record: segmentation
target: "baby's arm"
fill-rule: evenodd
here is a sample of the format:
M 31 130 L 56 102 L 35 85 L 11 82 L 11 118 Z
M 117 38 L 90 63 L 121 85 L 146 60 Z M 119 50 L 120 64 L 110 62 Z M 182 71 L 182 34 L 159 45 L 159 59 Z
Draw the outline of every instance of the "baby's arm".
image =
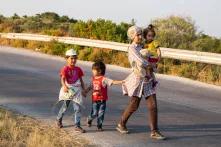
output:
M 161 59 L 161 52 L 160 48 L 157 48 L 158 61 L 158 63 Z
M 147 59 L 148 58 L 150 53 L 149 53 L 148 49 L 143 49 L 139 51 L 141 52 L 140 53 L 144 59 Z

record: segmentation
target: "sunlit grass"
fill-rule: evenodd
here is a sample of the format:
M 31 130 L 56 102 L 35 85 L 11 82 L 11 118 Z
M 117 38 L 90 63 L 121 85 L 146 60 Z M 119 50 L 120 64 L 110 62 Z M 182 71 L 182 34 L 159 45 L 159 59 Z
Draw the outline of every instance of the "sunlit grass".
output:
M 5 110 L 4 110 L 0 108 L 0 147 L 84 147 L 88 146 L 88 142 L 85 140 L 77 136 L 72 136 L 66 132 L 64 130 L 42 124 L 42 123 L 34 119 Z

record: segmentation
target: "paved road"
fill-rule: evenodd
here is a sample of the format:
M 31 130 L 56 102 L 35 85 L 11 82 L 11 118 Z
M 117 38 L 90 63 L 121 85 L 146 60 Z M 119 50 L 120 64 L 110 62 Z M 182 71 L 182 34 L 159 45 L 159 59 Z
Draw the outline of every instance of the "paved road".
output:
M 104 126 L 105 132 L 97 132 L 95 127 L 88 129 L 85 125 L 86 117 L 90 109 L 90 98 L 85 99 L 85 104 L 87 108 L 83 111 L 83 116 L 82 123 L 84 128 L 88 130 L 88 133 L 82 135 L 94 143 L 102 146 L 131 147 L 145 146 L 154 147 L 162 146 L 167 147 L 187 146 L 190 147 L 221 147 L 221 88 L 216 86 L 205 84 L 183 78 L 161 75 L 157 75 L 160 81 L 160 85 L 158 91 L 159 119 L 160 128 L 164 134 L 169 138 L 165 141 L 154 141 L 149 138 L 149 131 L 147 115 L 147 110 L 145 104 L 145 100 L 143 100 L 139 109 L 132 117 L 129 121 L 128 126 L 132 134 L 127 135 L 122 135 L 115 131 L 115 126 L 123 110 L 128 102 L 128 98 L 121 95 L 121 90 L 119 86 L 111 87 L 109 92 L 110 96 Z M 56 102 L 60 85 L 58 73 L 60 68 L 65 64 L 64 59 L 60 58 L 33 52 L 27 50 L 4 47 L 0 47 L 0 105 L 4 106 L 39 119 L 47 123 L 53 124 L 58 108 L 52 109 L 52 105 Z M 128 75 L 129 69 L 122 68 L 114 66 L 108 66 L 107 76 L 117 79 L 122 79 Z M 65 129 L 71 132 L 73 132 L 71 107 L 64 119 Z M 85 72 L 85 81 L 87 82 L 91 75 L 90 69 L 92 63 L 79 61 L 78 65 L 82 67 Z

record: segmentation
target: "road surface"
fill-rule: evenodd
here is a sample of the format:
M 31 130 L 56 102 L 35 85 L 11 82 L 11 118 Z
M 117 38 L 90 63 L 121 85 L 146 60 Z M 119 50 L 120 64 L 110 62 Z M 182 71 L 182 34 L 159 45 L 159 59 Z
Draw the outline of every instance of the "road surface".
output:
M 80 135 L 90 140 L 93 143 L 101 146 L 128 147 L 156 147 L 160 146 L 165 147 L 197 147 L 221 147 L 221 89 L 220 87 L 202 83 L 183 78 L 163 75 L 157 75 L 160 82 L 157 95 L 158 96 L 159 118 L 159 125 L 161 132 L 169 138 L 164 141 L 152 141 L 149 137 L 148 115 L 144 99 L 142 101 L 139 110 L 129 119 L 128 127 L 131 133 L 127 135 L 122 135 L 115 131 L 115 127 L 123 110 L 129 101 L 128 97 L 122 95 L 121 86 L 114 86 L 109 89 L 109 95 L 110 99 L 107 104 L 107 111 L 104 124 L 105 132 L 96 132 L 96 125 L 91 128 L 86 128 L 86 117 L 90 111 L 90 97 L 85 98 L 85 104 L 86 108 L 83 112 L 82 125 L 87 131 L 87 133 Z M 53 104 L 57 101 L 60 86 L 59 79 L 59 69 L 66 63 L 63 58 L 43 54 L 22 49 L 18 49 L 1 46 L 0 51 L 0 105 L 17 111 L 41 120 L 46 123 L 53 125 L 59 105 L 53 108 Z M 129 69 L 109 65 L 107 69 L 107 76 L 116 80 L 124 79 L 130 73 Z M 91 74 L 91 62 L 78 61 L 78 66 L 82 67 L 85 73 L 84 81 L 88 84 Z M 72 112 L 71 106 L 64 118 L 64 124 L 66 129 L 75 135 L 73 129 Z

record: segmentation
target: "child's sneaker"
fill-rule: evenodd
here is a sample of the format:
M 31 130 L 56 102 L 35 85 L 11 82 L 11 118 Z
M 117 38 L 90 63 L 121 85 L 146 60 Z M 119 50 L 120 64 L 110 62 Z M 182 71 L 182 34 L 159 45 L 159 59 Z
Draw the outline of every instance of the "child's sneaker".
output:
M 92 120 L 89 120 L 89 118 L 87 118 L 87 126 L 90 127 L 92 126 Z
M 57 127 L 59 128 L 63 128 L 62 121 L 61 120 L 57 120 L 56 123 Z
M 86 131 L 82 128 L 80 126 L 76 126 L 75 129 L 75 131 L 81 133 L 85 133 Z
M 120 124 L 118 124 L 116 128 L 116 130 L 123 134 L 128 134 L 129 132 L 127 128 L 125 127 L 127 126 L 123 126 Z
M 165 140 L 166 138 L 166 137 L 162 135 L 159 131 L 153 131 L 152 133 L 151 131 L 150 138 L 158 140 Z

